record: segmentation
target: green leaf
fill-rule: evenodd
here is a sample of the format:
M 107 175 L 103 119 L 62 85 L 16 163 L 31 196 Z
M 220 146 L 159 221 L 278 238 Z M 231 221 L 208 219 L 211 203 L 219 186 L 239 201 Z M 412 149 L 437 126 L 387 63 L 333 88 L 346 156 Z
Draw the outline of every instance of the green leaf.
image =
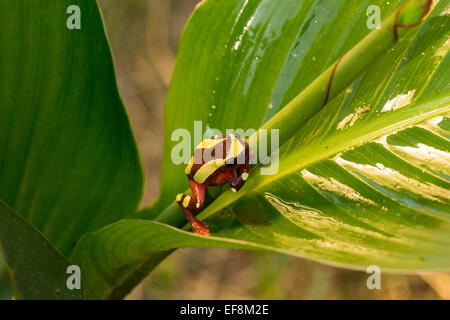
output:
M 0 244 L 14 284 L 16 299 L 82 299 L 84 290 L 80 289 L 69 290 L 66 285 L 67 279 L 70 275 L 67 274 L 67 268 L 70 264 L 65 258 L 44 236 L 21 217 L 8 208 L 4 203 L 0 201 Z
M 381 9 L 381 18 L 385 19 L 394 13 L 401 1 L 359 1 L 355 0 L 323 1 L 310 0 L 281 2 L 264 0 L 250 1 L 241 0 L 231 1 L 210 1 L 204 2 L 197 8 L 186 27 L 182 37 L 176 66 L 167 98 L 165 109 L 165 128 L 160 201 L 160 209 L 166 208 L 173 200 L 176 194 L 188 187 L 183 166 L 174 163 L 171 158 L 171 151 L 178 141 L 171 141 L 172 131 L 181 128 L 189 130 L 193 137 L 193 121 L 202 121 L 203 133 L 208 127 L 220 129 L 223 133 L 227 129 L 257 129 L 310 84 L 345 53 L 371 32 L 366 25 L 366 11 L 369 5 L 378 5 Z
M 229 240 L 224 241 L 220 238 L 212 237 L 204 238 L 167 225 L 145 220 L 129 219 L 115 223 L 93 232 L 86 234 L 75 248 L 72 259 L 76 264 L 81 266 L 85 282 L 85 299 L 115 299 L 122 298 L 152 269 L 175 248 L 186 247 L 207 247 L 244 249 L 253 248 L 257 245 L 241 241 Z
M 439 13 L 448 5 L 448 1 L 440 4 L 421 28 L 395 45 L 391 50 L 356 81 L 348 91 L 341 94 L 324 108 L 281 149 L 278 174 L 263 177 L 258 169 L 253 173 L 244 187 L 236 195 L 227 190 L 198 216 L 207 219 L 213 233 L 217 236 L 242 239 L 286 249 L 312 259 L 345 266 L 362 268 L 375 263 L 385 270 L 450 269 L 450 211 L 449 177 L 448 170 L 450 161 L 448 134 L 445 125 L 448 121 L 450 100 L 448 43 L 450 24 L 449 16 Z
M 84 268 L 88 283 L 87 297 L 120 297 L 136 282 L 136 275 L 144 276 L 168 250 L 178 247 L 213 247 L 246 248 L 273 250 L 339 266 L 362 269 L 375 263 L 385 271 L 444 270 L 450 269 L 449 160 L 450 98 L 448 44 L 449 32 L 448 1 L 440 1 L 421 27 L 407 35 L 353 83 L 351 87 L 333 100 L 280 149 L 279 172 L 266 177 L 256 168 L 243 188 L 237 193 L 226 191 L 198 215 L 208 221 L 213 237 L 205 238 L 150 221 L 125 220 L 84 236 L 74 252 L 73 259 Z M 257 128 L 309 84 L 326 68 L 367 34 L 365 10 L 369 4 L 379 4 L 385 17 L 398 7 L 399 2 L 363 1 L 300 1 L 296 2 L 248 1 L 209 1 L 201 3 L 186 27 L 166 107 L 166 127 L 162 193 L 158 206 L 179 216 L 170 223 L 186 223 L 172 197 L 186 188 L 182 165 L 175 166 L 170 160 L 172 130 L 182 127 L 192 131 L 193 120 L 202 120 L 215 128 Z
M 75 243 L 84 233 L 118 220 L 128 213 L 135 212 L 141 196 L 143 178 L 133 135 L 117 89 L 111 55 L 96 1 L 88 0 L 2 0 L 0 4 L 0 18 L 2 22 L 0 42 L 1 51 L 0 56 L 0 150 L 0 198 L 44 234 L 64 255 L 69 255 Z M 67 8 L 71 5 L 79 6 L 81 14 L 81 29 L 68 30 L 66 20 L 73 14 L 67 14 Z
M 0 300 L 8 300 L 12 298 L 13 294 L 10 277 L 9 270 L 4 259 L 2 250 L 1 249 L 1 244 L 0 247 Z
M 279 173 L 262 177 L 259 169 L 254 170 L 244 188 L 235 194 L 228 190 L 199 214 L 199 218 L 207 219 L 213 233 L 218 236 L 248 240 L 290 250 L 314 259 L 334 263 L 362 267 L 370 262 L 392 269 L 446 268 L 450 267 L 448 247 L 448 210 L 449 204 L 447 168 L 449 164 L 448 141 L 444 130 L 449 103 L 448 48 L 449 18 L 444 12 L 450 2 L 441 1 L 424 24 L 399 42 L 355 81 L 351 88 L 334 99 L 280 149 Z M 288 82 L 275 89 L 274 96 L 298 84 L 294 80 L 306 74 L 314 63 L 297 60 L 294 55 L 301 47 L 304 33 L 300 33 L 299 45 L 291 47 L 285 55 L 287 67 L 275 72 L 275 77 Z M 340 48 L 349 34 L 357 33 L 365 21 L 360 23 L 347 19 L 340 33 L 342 37 L 336 36 L 319 43 L 322 52 L 333 52 Z M 249 40 L 241 46 L 249 45 L 248 55 L 260 43 Z M 347 0 L 340 8 L 345 12 L 355 10 Z M 177 211 L 182 220 L 180 209 L 169 207 L 166 211 Z M 258 113 L 257 107 L 252 108 L 254 119 Z M 204 4 L 204 19 L 209 18 Z M 230 105 L 230 117 L 236 117 Z M 195 14 L 190 24 L 195 28 Z M 185 76 L 186 84 L 194 81 Z M 265 7 L 263 0 L 257 8 Z M 314 45 L 303 50 L 314 50 Z M 333 23 L 333 30 L 340 29 Z M 291 74 L 298 70 L 296 78 Z M 272 73 L 264 73 L 266 79 Z M 156 219 L 165 222 L 163 217 Z M 427 133 L 416 133 L 421 130 Z

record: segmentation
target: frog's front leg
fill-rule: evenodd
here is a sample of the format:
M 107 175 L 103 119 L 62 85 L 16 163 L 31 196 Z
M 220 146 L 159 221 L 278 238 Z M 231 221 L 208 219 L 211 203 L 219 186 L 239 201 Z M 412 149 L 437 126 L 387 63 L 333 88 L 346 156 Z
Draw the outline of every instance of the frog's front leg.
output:
M 191 226 L 194 233 L 204 235 L 210 235 L 207 224 L 199 220 L 191 213 L 200 211 L 203 207 L 205 196 L 206 186 L 202 184 L 198 183 L 191 179 L 189 179 L 189 183 L 192 194 L 190 195 L 181 193 L 177 195 L 176 200 L 179 205 L 184 213 Z
M 249 176 L 250 168 L 250 164 L 245 164 L 241 166 L 240 166 L 234 170 L 232 174 L 230 174 L 229 183 L 230 187 L 233 192 L 237 192 L 245 183 Z M 237 172 L 237 169 L 239 169 L 240 173 L 238 176 Z

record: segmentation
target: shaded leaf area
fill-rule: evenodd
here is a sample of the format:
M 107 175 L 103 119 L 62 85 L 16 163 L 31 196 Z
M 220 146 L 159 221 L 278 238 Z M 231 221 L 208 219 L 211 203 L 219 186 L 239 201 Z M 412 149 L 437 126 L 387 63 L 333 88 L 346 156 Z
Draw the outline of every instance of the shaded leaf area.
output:
M 83 290 L 68 290 L 66 283 L 68 277 L 67 268 L 70 264 L 68 260 L 38 231 L 20 216 L 15 213 L 2 202 L 0 202 L 0 239 L 0 243 L 9 271 L 11 277 L 14 282 L 14 294 L 16 299 L 81 299 L 83 296 Z
M 8 268 L 4 259 L 2 251 L 0 245 L 0 300 L 4 300 L 13 298 L 13 293 L 12 289 L 10 276 Z
M 101 299 L 122 298 L 153 268 L 164 258 L 169 254 L 171 249 L 185 247 L 206 247 L 246 249 L 254 247 L 253 245 L 242 241 L 225 240 L 213 237 L 204 238 L 170 226 L 151 221 L 134 219 L 128 219 L 110 225 L 97 231 L 86 234 L 74 250 L 72 260 L 82 267 L 85 283 L 85 299 Z
M 181 40 L 177 62 L 168 94 L 165 109 L 165 129 L 160 201 L 160 210 L 166 208 L 173 200 L 176 194 L 185 190 L 188 185 L 184 173 L 184 166 L 173 163 L 170 152 L 179 141 L 170 141 L 174 129 L 183 128 L 189 130 L 194 138 L 193 121 L 202 121 L 203 132 L 207 132 L 207 128 L 217 128 L 223 132 L 227 129 L 257 129 L 278 110 L 305 88 L 342 55 L 368 34 L 366 10 L 369 5 L 378 5 L 381 10 L 381 18 L 385 19 L 393 13 L 402 1 L 354 0 L 320 1 L 310 0 L 295 1 L 245 0 L 222 1 L 211 0 L 204 2 L 197 8 L 186 27 Z M 192 147 L 200 141 L 191 141 Z M 204 26 L 208 26 L 208 32 L 204 32 Z
M 64 255 L 69 255 L 75 243 L 83 233 L 116 221 L 126 214 L 136 210 L 142 191 L 142 174 L 133 136 L 116 85 L 111 55 L 105 35 L 96 1 L 86 0 L 63 1 L 59 0 L 5 0 L 0 2 L 0 19 L 2 23 L 2 36 L 0 40 L 0 133 L 0 167 L 5 169 L 0 172 L 0 198 L 45 235 Z M 81 13 L 81 30 L 69 30 L 65 24 L 70 15 L 65 12 L 70 5 L 78 5 Z
M 74 251 L 73 259 L 82 265 L 88 277 L 95 278 L 87 290 L 87 297 L 108 297 L 117 295 L 137 274 L 144 275 L 154 264 L 155 254 L 164 255 L 165 250 L 187 246 L 267 249 L 299 256 L 334 265 L 360 269 L 376 264 L 386 271 L 446 270 L 450 267 L 449 162 L 449 98 L 448 54 L 449 20 L 445 12 L 449 2 L 441 0 L 423 25 L 393 47 L 348 89 L 332 101 L 289 141 L 281 150 L 278 174 L 263 177 L 259 169 L 254 170 L 243 188 L 237 194 L 227 190 L 198 215 L 210 224 L 213 237 L 204 238 L 150 221 L 126 220 L 85 236 Z M 183 40 L 172 87 L 181 85 L 194 86 L 192 96 L 186 92 L 185 102 L 200 101 L 196 106 L 181 108 L 177 115 L 167 112 L 169 129 L 176 125 L 189 127 L 194 119 L 205 119 L 206 104 L 201 93 L 209 87 L 204 83 L 212 74 L 206 73 L 201 64 L 194 67 L 183 56 L 205 55 L 206 62 L 211 57 L 206 54 L 211 47 L 198 45 L 208 40 L 203 38 L 189 43 Z M 233 96 L 242 94 L 241 86 L 237 91 L 229 90 L 232 99 L 237 99 L 239 108 L 223 99 L 230 112 L 223 111 L 212 126 L 222 128 L 237 125 L 247 128 L 256 122 L 261 107 L 261 122 L 270 111 L 266 107 L 272 96 L 261 106 L 261 100 L 252 104 Z M 230 11 L 224 10 L 222 20 L 217 17 L 222 2 L 206 1 L 199 7 L 186 28 L 184 39 L 192 37 L 205 20 L 212 16 L 223 25 L 235 10 L 242 15 L 249 6 L 263 7 L 270 2 L 258 1 L 243 7 L 239 1 L 226 2 Z M 345 31 L 336 28 L 337 36 L 322 39 L 311 46 L 332 44 L 325 52 L 336 49 L 335 61 L 343 44 L 336 37 L 346 39 L 349 43 L 362 29 L 352 22 Z M 294 63 L 283 73 L 266 71 L 260 78 L 258 94 L 250 95 L 256 100 L 267 94 L 261 82 L 275 77 L 280 98 L 285 97 L 280 82 L 285 81 L 284 89 L 296 86 L 287 80 L 289 69 L 294 70 Z M 167 160 L 163 169 L 163 192 L 172 193 L 172 187 L 181 182 L 183 166 L 175 167 Z M 261 44 L 243 35 L 241 44 L 249 56 Z M 312 68 L 314 62 L 299 62 L 296 70 L 308 76 L 301 68 Z M 232 84 L 245 74 L 235 71 L 226 82 Z M 179 96 L 171 91 L 167 106 L 169 111 Z M 270 14 L 275 8 L 267 13 L 266 25 L 279 21 Z M 171 202 L 163 195 L 160 205 Z M 250 16 L 243 25 L 254 23 Z M 256 76 L 247 82 L 250 89 Z M 357 10 L 351 4 L 346 10 Z M 212 63 L 207 70 L 215 70 Z M 364 19 L 354 17 L 364 24 Z

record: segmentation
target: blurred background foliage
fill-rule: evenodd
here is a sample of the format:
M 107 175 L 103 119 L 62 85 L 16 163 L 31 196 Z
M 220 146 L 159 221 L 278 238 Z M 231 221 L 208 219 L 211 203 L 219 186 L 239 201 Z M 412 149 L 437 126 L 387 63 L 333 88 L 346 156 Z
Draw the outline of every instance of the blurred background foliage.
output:
M 381 290 L 368 290 L 366 286 L 367 273 L 335 268 L 297 258 L 274 253 L 218 249 L 178 249 L 159 266 L 127 298 L 132 299 L 440 299 L 450 299 L 450 276 L 445 274 L 405 275 L 383 274 L 381 280 Z M 163 115 L 164 103 L 176 57 L 179 41 L 184 25 L 197 4 L 199 0 L 99 0 L 113 53 L 120 92 L 130 118 L 146 174 L 146 184 L 142 208 L 148 205 L 157 197 L 159 190 L 160 167 L 162 155 Z M 0 264 L 0 283 L 2 273 Z

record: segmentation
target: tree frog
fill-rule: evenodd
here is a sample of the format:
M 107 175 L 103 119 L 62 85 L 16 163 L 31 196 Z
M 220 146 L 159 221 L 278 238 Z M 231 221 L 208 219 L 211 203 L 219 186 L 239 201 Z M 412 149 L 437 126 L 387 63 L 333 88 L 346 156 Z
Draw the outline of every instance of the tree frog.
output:
M 204 235 L 210 235 L 207 225 L 203 222 L 198 220 L 193 214 L 202 210 L 204 204 L 206 188 L 208 186 L 213 186 L 222 184 L 228 181 L 232 191 L 236 192 L 242 187 L 249 176 L 250 170 L 250 158 L 251 154 L 247 138 L 241 138 L 238 134 L 234 133 L 203 140 L 194 150 L 194 154 L 191 158 L 185 170 L 189 183 L 192 194 L 187 194 L 181 193 L 176 196 L 176 201 L 180 206 L 191 226 L 194 233 Z

